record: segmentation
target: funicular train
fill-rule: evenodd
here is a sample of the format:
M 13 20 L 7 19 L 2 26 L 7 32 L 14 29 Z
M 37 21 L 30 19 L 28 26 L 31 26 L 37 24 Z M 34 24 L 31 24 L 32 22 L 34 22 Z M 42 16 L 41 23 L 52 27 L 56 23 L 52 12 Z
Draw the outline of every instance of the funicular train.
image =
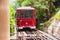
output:
M 17 29 L 21 29 L 25 28 L 36 29 L 36 22 L 35 13 L 35 9 L 31 7 L 19 7 L 21 8 L 17 8 L 16 13 L 17 17 L 16 18 Z

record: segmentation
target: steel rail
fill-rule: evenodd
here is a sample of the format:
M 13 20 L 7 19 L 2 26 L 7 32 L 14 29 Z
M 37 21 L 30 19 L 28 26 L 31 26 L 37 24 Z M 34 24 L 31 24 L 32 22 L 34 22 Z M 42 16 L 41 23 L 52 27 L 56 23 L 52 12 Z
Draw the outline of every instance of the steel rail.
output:
M 37 31 L 42 34 L 43 37 L 46 37 L 46 39 L 53 40 L 60 40 L 60 39 L 48 34 L 48 33 L 43 32 L 39 30 Z
M 18 37 L 17 35 L 18 40 L 60 40 L 60 39 L 54 36 L 50 35 L 49 34 L 39 30 L 37 30 L 32 32 L 26 31 L 23 32 L 23 31 L 17 33 Z M 20 35 L 20 33 L 21 33 L 21 34 Z

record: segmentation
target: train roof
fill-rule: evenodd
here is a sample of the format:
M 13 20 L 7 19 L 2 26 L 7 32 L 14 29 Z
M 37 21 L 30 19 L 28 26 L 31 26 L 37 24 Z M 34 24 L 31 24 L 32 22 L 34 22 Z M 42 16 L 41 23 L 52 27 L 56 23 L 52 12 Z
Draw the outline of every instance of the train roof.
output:
M 35 9 L 31 7 L 20 7 L 18 9 L 17 7 L 17 11 L 19 9 Z

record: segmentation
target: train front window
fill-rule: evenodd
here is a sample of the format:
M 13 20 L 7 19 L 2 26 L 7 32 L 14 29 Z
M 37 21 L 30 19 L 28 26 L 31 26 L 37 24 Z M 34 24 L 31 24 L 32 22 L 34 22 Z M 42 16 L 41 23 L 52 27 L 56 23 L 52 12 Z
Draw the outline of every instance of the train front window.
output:
M 20 13 L 20 18 L 32 18 L 32 10 L 21 10 Z

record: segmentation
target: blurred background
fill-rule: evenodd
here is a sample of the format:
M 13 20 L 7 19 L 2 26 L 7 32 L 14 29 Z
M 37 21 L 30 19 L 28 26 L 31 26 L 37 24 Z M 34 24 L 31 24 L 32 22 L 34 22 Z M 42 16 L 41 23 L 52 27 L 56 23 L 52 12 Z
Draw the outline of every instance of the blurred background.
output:
M 37 21 L 37 25 L 36 25 L 38 29 L 42 30 L 42 31 L 44 31 L 44 32 L 48 32 L 48 28 L 51 26 L 51 28 L 55 26 L 51 26 L 51 24 L 54 24 L 55 25 L 52 21 L 54 21 L 56 23 L 56 21 L 60 22 L 59 20 L 60 20 L 60 0 L 10 0 L 10 35 L 14 35 L 15 33 L 16 24 L 15 23 L 17 22 L 15 21 L 15 13 L 16 13 L 16 10 L 18 7 L 22 7 L 22 6 L 30 6 L 36 9 L 36 21 Z M 56 21 L 54 21 L 55 19 Z M 57 25 L 57 24 L 56 24 Z M 59 25 L 60 25 L 60 24 Z M 56 28 L 55 28 L 56 29 Z M 49 31 L 50 31 L 50 30 Z M 54 32 L 53 33 L 54 33 Z

